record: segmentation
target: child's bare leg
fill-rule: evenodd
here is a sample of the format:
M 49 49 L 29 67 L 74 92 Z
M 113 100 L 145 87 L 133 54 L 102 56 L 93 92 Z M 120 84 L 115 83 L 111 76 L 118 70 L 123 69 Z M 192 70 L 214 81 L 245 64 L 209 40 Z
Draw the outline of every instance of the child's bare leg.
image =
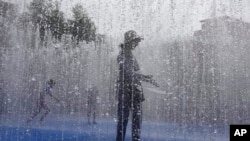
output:
M 88 124 L 91 124 L 90 120 L 91 116 L 91 105 L 88 105 L 87 110 L 87 112 Z
M 40 112 L 42 107 L 40 103 L 41 102 L 37 102 L 37 105 L 36 110 L 33 114 L 27 121 L 27 123 L 31 122 Z
M 45 114 L 40 118 L 40 122 L 43 122 L 44 119 L 50 111 L 50 110 L 46 104 L 43 104 L 43 108 L 45 109 Z
M 97 124 L 96 121 L 96 105 L 94 104 L 92 109 L 93 111 L 93 124 Z

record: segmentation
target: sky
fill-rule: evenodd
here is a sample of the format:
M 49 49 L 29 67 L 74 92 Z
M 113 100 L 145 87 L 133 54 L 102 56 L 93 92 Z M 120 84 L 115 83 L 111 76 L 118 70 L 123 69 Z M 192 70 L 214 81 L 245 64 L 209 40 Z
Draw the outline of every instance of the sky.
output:
M 132 29 L 136 31 L 148 41 L 146 42 L 154 42 L 165 41 L 172 39 L 189 36 L 192 36 L 194 31 L 200 29 L 200 20 L 213 17 L 226 15 L 246 21 L 250 22 L 250 0 L 135 0 L 65 0 L 57 0 L 61 2 L 61 8 L 67 17 L 71 17 L 72 13 L 71 10 L 74 5 L 78 3 L 81 3 L 97 26 L 97 31 L 102 34 L 105 34 L 119 41 L 123 40 L 123 34 L 128 30 Z M 27 8 L 25 8 L 31 0 L 4 0 L 7 1 L 17 3 L 22 11 Z

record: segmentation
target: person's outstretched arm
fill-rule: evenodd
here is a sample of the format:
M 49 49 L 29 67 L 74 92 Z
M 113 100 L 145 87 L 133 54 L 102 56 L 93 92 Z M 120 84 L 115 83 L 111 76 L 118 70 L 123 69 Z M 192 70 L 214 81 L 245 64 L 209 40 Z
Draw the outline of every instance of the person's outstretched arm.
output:
M 153 75 L 145 75 L 138 72 L 135 73 L 135 74 L 138 79 L 142 81 L 147 82 L 157 87 L 159 87 L 159 84 L 153 79 Z
M 53 97 L 59 104 L 60 102 L 61 101 L 52 95 L 50 96 Z
M 152 75 L 145 75 L 139 72 L 139 66 L 135 58 L 134 58 L 130 61 L 129 62 L 130 58 L 125 58 L 127 57 L 123 54 L 120 54 L 117 59 L 117 60 L 119 67 L 119 71 L 121 71 L 124 73 L 122 74 L 128 76 L 132 79 L 130 80 L 134 79 L 136 81 L 142 81 L 147 82 L 154 85 L 154 86 L 159 87 L 158 83 L 154 80 L 153 81 Z

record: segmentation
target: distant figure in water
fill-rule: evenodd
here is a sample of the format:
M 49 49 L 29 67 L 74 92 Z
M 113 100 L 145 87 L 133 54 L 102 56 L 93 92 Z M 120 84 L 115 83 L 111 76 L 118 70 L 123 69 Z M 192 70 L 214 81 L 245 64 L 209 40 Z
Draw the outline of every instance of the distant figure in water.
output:
M 50 111 L 50 110 L 45 101 L 45 96 L 48 95 L 52 97 L 58 102 L 60 102 L 57 98 L 52 95 L 52 89 L 55 85 L 56 83 L 53 79 L 49 79 L 51 80 L 47 81 L 43 89 L 40 93 L 39 99 L 37 101 L 37 106 L 35 111 L 31 117 L 27 120 L 27 123 L 31 122 L 41 111 L 43 108 L 45 111 L 45 113 L 41 116 L 40 121 L 42 123 L 44 119 Z
M 96 113 L 97 97 L 99 92 L 98 91 L 97 87 L 92 84 L 87 88 L 87 112 L 88 124 L 91 124 L 91 115 L 93 119 L 92 123 L 94 124 L 98 124 L 96 122 Z
M 139 70 L 140 70 L 139 65 L 135 57 L 133 56 L 132 51 L 136 48 L 143 38 L 137 35 L 136 31 L 131 30 L 124 33 L 124 44 L 120 44 L 121 50 L 117 59 L 119 70 L 119 74 L 117 84 L 118 107 L 118 116 L 116 141 L 124 141 L 125 139 L 126 129 L 129 117 L 130 110 L 132 114 L 132 141 L 140 141 L 142 112 L 141 111 L 142 103 L 145 99 L 144 98 L 141 82 L 143 81 L 148 82 L 158 87 L 158 84 L 152 79 L 152 75 L 147 75 L 141 74 Z

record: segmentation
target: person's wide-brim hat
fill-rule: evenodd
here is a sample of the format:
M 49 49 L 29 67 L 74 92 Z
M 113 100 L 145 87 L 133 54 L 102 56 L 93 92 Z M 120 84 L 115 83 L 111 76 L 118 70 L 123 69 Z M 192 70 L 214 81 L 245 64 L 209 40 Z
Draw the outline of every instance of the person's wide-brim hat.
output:
M 142 38 L 144 37 L 139 36 L 134 30 L 131 30 L 127 31 L 124 35 L 124 43 L 129 43 L 133 41 L 135 41 L 139 42 L 144 39 Z

